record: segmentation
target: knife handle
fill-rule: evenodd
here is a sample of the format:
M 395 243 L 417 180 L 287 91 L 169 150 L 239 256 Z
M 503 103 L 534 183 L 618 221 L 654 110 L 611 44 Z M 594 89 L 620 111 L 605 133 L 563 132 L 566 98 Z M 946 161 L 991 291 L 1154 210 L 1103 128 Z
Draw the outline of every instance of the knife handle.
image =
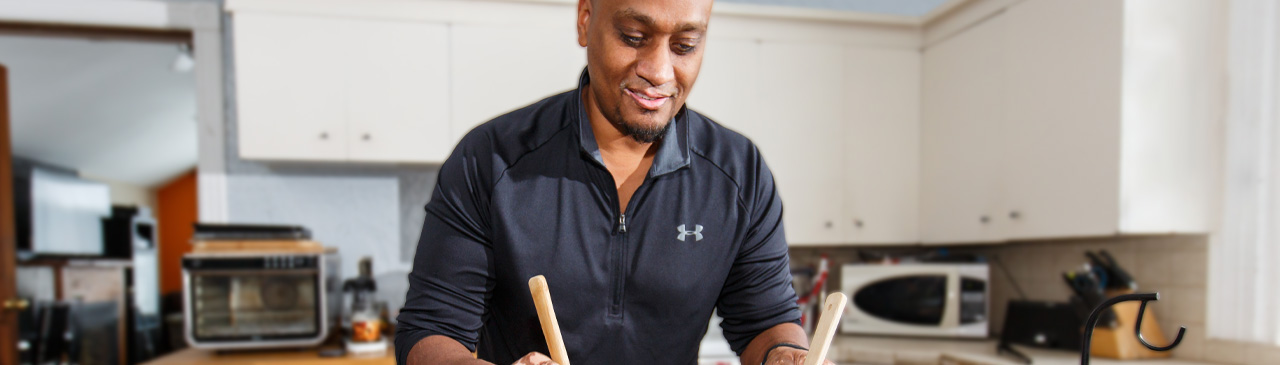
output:
M 544 276 L 539 275 L 529 279 L 529 285 L 543 334 L 546 339 L 551 359 L 560 365 L 570 365 L 562 335 L 555 314 L 548 285 Z
M 835 333 L 836 325 L 842 315 L 847 302 L 847 296 L 840 292 L 834 292 L 827 297 L 815 331 L 813 339 L 810 343 L 811 346 L 804 363 L 806 365 L 815 365 L 822 364 L 826 358 L 830 345 Z

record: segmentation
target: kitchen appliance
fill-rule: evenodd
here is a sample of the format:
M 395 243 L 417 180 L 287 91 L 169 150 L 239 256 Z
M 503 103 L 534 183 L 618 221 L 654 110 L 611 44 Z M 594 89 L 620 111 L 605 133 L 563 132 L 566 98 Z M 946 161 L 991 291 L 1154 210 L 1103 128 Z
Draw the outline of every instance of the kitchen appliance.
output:
M 1073 303 L 1024 300 L 1010 300 L 1007 306 L 1005 319 L 1000 338 L 1000 343 L 1015 344 L 1037 347 L 1078 351 L 1080 347 L 1080 336 L 1085 320 L 1079 316 Z
M 339 274 L 339 257 L 334 250 L 308 240 L 267 240 L 252 241 L 226 240 L 196 242 L 195 250 L 182 258 L 185 335 L 190 346 L 206 349 L 232 349 L 315 346 L 322 342 L 337 325 L 342 301 Z
M 989 269 L 987 263 L 912 263 L 913 264 L 877 265 L 851 264 L 842 266 L 842 291 L 852 299 L 842 322 L 842 332 L 850 334 L 876 334 L 933 337 L 965 337 L 984 338 L 988 335 L 989 287 Z
M 132 263 L 125 270 L 126 299 L 125 308 L 126 337 L 129 345 L 128 356 L 129 363 L 142 363 L 159 355 L 165 350 L 160 346 L 163 335 L 160 307 L 158 253 L 156 242 L 156 221 L 149 208 L 142 206 L 113 206 L 111 216 L 102 220 L 103 256 L 128 260 Z

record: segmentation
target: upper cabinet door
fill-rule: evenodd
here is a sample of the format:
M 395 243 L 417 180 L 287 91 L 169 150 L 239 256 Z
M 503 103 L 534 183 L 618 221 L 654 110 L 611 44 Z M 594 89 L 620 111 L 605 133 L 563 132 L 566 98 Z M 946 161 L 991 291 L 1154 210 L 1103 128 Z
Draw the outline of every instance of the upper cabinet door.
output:
M 716 38 L 713 31 L 703 46 L 703 62 L 695 85 L 687 101 L 687 106 L 720 124 L 744 135 L 754 141 L 759 136 L 765 133 L 761 126 L 759 111 L 759 82 L 760 68 L 759 59 L 760 45 L 756 40 Z
M 453 26 L 453 41 L 451 45 L 453 110 L 451 124 L 454 144 L 476 126 L 503 114 L 534 103 L 545 98 L 576 88 L 580 73 L 584 70 L 586 62 L 585 50 L 577 45 L 576 32 L 570 21 L 562 27 L 553 27 L 530 25 L 511 26 L 458 24 Z
M 841 224 L 844 219 L 845 166 L 843 145 L 845 141 L 842 124 L 843 86 L 843 47 L 834 45 L 776 43 L 766 41 L 761 44 L 761 69 L 770 71 L 760 73 L 760 97 L 758 101 L 762 123 L 756 141 L 772 171 L 785 208 L 784 219 L 788 241 L 794 245 L 846 243 L 849 225 Z
M 847 219 L 838 223 L 851 227 L 849 241 L 853 243 L 919 243 L 918 231 L 920 146 L 920 92 L 921 54 L 914 50 L 876 49 L 848 47 L 845 51 L 843 119 L 847 141 L 844 145 Z
M 1005 20 L 1003 15 L 996 15 L 967 30 L 926 49 L 923 58 L 922 166 L 920 223 L 923 243 L 991 242 L 1005 239 L 1001 227 L 1006 221 L 1001 213 L 1004 140 L 1002 125 L 1005 94 L 1003 78 L 1003 43 Z
M 1029 238 L 1111 235 L 1118 232 L 1122 113 L 1121 73 L 1124 32 L 1123 18 L 1125 2 L 1105 0 L 1070 1 L 1028 0 L 1009 7 L 1003 15 L 1009 31 L 1005 33 L 1005 94 L 1006 170 L 1008 238 Z
M 338 45 L 344 38 L 344 20 L 315 16 L 247 13 L 236 13 L 234 17 L 236 96 L 238 139 L 240 155 L 244 158 L 287 160 L 341 160 L 347 158 L 346 101 L 344 48 Z
M 345 49 L 341 56 L 346 60 L 346 87 L 349 91 L 347 100 L 349 112 L 349 159 L 355 161 L 394 162 L 442 162 L 455 145 L 448 124 L 450 102 L 449 87 L 448 28 L 443 24 L 378 20 L 349 20 L 347 28 Z

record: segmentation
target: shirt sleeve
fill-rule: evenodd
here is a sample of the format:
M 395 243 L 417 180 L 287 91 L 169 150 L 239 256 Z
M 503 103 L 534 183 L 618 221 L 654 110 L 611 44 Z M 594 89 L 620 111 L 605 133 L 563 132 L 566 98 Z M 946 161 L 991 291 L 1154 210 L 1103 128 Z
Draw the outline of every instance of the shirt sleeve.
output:
M 432 335 L 442 335 L 455 339 L 471 351 L 475 351 L 483 316 L 493 285 L 492 249 L 488 234 L 488 201 L 492 187 L 486 175 L 490 154 L 469 147 L 477 138 L 465 138 L 441 167 L 431 199 L 425 208 L 426 214 L 409 278 L 409 286 L 405 304 L 398 315 L 395 344 L 397 364 L 404 365 L 411 349 L 421 340 Z
M 733 350 L 740 356 L 750 342 L 763 331 L 782 323 L 799 323 L 800 314 L 789 268 L 789 256 L 782 223 L 782 203 L 774 185 L 773 176 L 758 152 L 753 149 L 754 161 L 754 176 L 750 176 L 750 183 L 743 184 L 747 211 L 747 232 L 718 300 L 717 307 L 719 315 L 724 318 L 721 325 L 725 337 Z

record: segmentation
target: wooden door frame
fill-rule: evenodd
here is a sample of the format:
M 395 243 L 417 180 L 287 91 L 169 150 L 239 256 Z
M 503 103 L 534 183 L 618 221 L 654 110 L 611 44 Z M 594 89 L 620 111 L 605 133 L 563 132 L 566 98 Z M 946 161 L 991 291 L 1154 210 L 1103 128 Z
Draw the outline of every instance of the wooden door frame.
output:
M 15 252 L 16 248 L 15 220 L 13 203 L 11 144 L 9 122 L 10 114 L 8 88 L 8 72 L 6 67 L 0 63 L 0 202 L 8 202 L 0 205 L 0 278 L 10 278 L 0 280 L 0 301 L 16 298 L 16 278 L 16 260 Z M 18 339 L 17 326 L 17 311 L 0 310 L 0 362 L 16 364 L 18 359 L 15 345 Z

